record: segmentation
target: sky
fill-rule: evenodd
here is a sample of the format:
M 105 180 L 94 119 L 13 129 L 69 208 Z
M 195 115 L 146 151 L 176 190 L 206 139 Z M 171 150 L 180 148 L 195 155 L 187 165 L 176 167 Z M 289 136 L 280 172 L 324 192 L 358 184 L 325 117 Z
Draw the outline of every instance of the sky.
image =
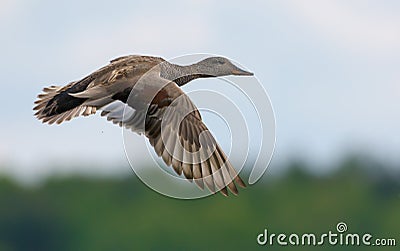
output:
M 194 53 L 206 53 L 223 55 L 234 60 L 253 72 L 268 93 L 275 111 L 276 127 L 276 145 L 273 162 L 283 163 L 297 158 L 315 163 L 315 173 L 330 169 L 331 164 L 352 153 L 361 153 L 398 166 L 400 115 L 400 15 L 400 2 L 396 1 L 314 0 L 298 1 L 167 1 L 161 2 L 119 0 L 111 1 L 43 1 L 0 0 L 1 96 L 2 117 L 0 121 L 0 171 L 26 181 L 54 174 L 67 174 L 75 172 L 116 174 L 128 172 L 124 148 L 122 130 L 98 115 L 77 119 L 59 126 L 42 125 L 33 115 L 33 103 L 42 88 L 49 85 L 63 85 L 83 77 L 117 57 L 129 54 L 142 54 L 160 56 L 167 59 Z M 138 137 L 137 163 L 145 162 L 143 144 Z M 211 120 L 205 121 L 211 130 L 217 131 L 221 128 Z M 184 90 L 195 90 L 202 82 L 196 81 Z

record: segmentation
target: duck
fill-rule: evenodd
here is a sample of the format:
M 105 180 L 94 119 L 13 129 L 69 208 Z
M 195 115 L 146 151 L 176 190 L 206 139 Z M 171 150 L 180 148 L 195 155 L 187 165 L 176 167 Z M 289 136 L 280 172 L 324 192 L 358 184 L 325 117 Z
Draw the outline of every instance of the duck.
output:
M 179 176 L 183 175 L 188 181 L 194 181 L 203 190 L 205 185 L 212 193 L 220 192 L 228 197 L 228 188 L 235 196 L 239 192 L 236 185 L 245 188 L 246 184 L 242 180 L 224 152 L 204 123 L 198 109 L 181 87 L 196 79 L 227 76 L 252 76 L 253 73 L 240 68 L 224 57 L 209 57 L 189 65 L 180 65 L 172 63 L 160 57 L 137 55 L 128 55 L 111 60 L 107 65 L 76 81 L 72 81 L 64 86 L 53 86 L 45 87 L 34 103 L 35 116 L 44 123 L 50 124 L 59 124 L 80 116 L 90 116 L 101 110 L 101 116 L 106 117 L 108 121 L 131 130 L 148 138 L 157 155 L 162 158 L 165 164 L 172 167 Z

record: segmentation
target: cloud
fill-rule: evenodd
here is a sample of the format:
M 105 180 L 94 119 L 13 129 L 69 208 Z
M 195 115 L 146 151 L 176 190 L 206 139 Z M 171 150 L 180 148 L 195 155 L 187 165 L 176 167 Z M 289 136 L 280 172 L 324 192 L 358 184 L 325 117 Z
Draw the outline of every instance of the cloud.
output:
M 83 58 L 88 59 L 92 59 L 94 63 L 102 62 L 104 56 L 112 58 L 119 55 L 132 54 L 148 54 L 170 56 L 174 56 L 190 52 L 197 52 L 203 48 L 208 48 L 212 42 L 214 35 L 213 27 L 204 16 L 182 12 L 178 15 L 174 15 L 163 11 L 154 12 L 151 17 L 139 11 L 136 15 L 127 16 L 110 25 L 104 25 L 100 24 L 93 26 L 82 27 L 73 34 L 73 38 L 67 39 L 66 43 L 62 45 L 66 58 L 69 55 L 79 55 Z M 82 66 L 87 66 L 89 61 L 84 61 Z
M 295 1 L 285 2 L 288 9 L 296 15 L 300 17 L 310 24 L 318 31 L 320 35 L 329 39 L 340 45 L 356 51 L 361 50 L 378 53 L 385 53 L 400 49 L 400 17 L 397 15 L 390 15 L 389 8 L 382 12 L 377 11 L 373 12 L 366 10 L 364 4 L 351 5 L 349 1 L 329 1 L 310 0 L 306 1 Z
M 13 0 L 1 0 L 0 3 L 0 21 L 2 21 L 6 20 L 11 17 L 15 17 L 17 13 L 21 10 L 21 1 Z

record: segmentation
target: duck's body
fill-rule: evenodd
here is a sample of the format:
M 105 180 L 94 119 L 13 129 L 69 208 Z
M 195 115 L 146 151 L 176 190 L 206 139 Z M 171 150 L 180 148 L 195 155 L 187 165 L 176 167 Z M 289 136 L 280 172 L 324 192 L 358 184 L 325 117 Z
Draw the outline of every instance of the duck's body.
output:
M 81 115 L 87 116 L 95 113 L 98 109 L 102 110 L 101 115 L 116 124 L 128 128 L 137 133 L 144 133 L 154 147 L 157 154 L 162 157 L 167 165 L 172 165 L 178 174 L 184 173 L 185 177 L 190 180 L 194 179 L 199 186 L 203 187 L 203 181 L 211 191 L 219 190 L 227 196 L 227 186 L 234 194 L 238 192 L 233 181 L 242 186 L 245 185 L 227 159 L 225 155 L 202 121 L 200 114 L 195 106 L 179 87 L 197 78 L 231 75 L 251 75 L 251 73 L 241 70 L 224 58 L 210 58 L 189 66 L 181 66 L 170 63 L 159 57 L 133 55 L 121 57 L 113 60 L 107 66 L 103 67 L 82 79 L 62 87 L 53 86 L 43 89 L 44 93 L 39 95 L 35 103 L 36 117 L 46 123 L 51 124 L 55 123 L 59 124 Z M 206 143 L 200 142 L 203 138 Z

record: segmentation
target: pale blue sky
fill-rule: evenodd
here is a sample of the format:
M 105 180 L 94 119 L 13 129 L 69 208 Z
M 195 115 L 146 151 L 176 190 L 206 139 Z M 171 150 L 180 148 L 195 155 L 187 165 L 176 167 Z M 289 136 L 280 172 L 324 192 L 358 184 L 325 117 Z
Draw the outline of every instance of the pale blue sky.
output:
M 98 115 L 74 120 L 61 126 L 44 126 L 33 117 L 33 101 L 44 86 L 55 84 L 62 85 L 82 77 L 118 56 L 128 54 L 146 54 L 162 56 L 167 59 L 190 53 L 215 53 L 234 59 L 255 73 L 270 95 L 276 113 L 277 141 L 274 161 L 278 162 L 297 157 L 317 163 L 323 169 L 349 152 L 363 152 L 392 163 L 398 163 L 400 116 L 400 1 L 390 1 L 187 1 L 183 4 L 176 1 L 155 2 L 117 1 L 40 1 L 0 0 L 1 57 L 0 64 L 2 115 L 0 137 L 0 170 L 22 178 L 81 170 L 80 163 L 88 166 L 83 172 L 126 172 L 126 163 L 121 130 Z

